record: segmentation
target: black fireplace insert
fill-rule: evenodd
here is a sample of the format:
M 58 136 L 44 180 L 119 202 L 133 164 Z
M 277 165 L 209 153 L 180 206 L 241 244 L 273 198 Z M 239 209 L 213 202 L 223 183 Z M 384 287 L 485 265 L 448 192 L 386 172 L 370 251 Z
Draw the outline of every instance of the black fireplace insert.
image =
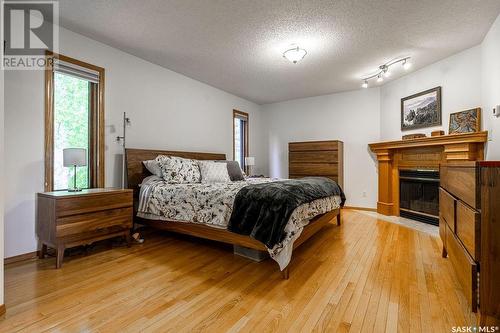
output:
M 400 170 L 400 216 L 434 225 L 439 225 L 439 181 L 440 183 L 439 171 L 435 170 Z

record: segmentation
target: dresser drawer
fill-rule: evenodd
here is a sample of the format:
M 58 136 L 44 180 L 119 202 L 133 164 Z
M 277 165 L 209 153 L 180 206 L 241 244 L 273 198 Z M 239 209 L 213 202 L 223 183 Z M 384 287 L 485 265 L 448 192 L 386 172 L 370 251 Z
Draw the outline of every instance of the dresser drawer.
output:
M 472 209 L 460 201 L 458 200 L 456 208 L 456 228 L 455 232 L 469 253 L 476 261 L 480 261 L 480 214 L 476 211 Z
M 455 198 L 442 188 L 439 188 L 439 194 L 440 216 L 444 219 L 451 229 L 453 231 L 455 231 L 455 220 L 456 202 Z
M 289 151 L 289 163 L 338 163 L 338 151 L 295 151 L 297 152 Z
M 458 280 L 466 298 L 470 305 L 473 312 L 477 312 L 477 266 L 466 250 L 450 229 L 446 229 L 446 249 L 448 253 L 448 256 Z
M 114 226 L 121 226 L 124 228 L 132 228 L 132 207 L 125 208 L 115 209 L 65 217 L 57 219 L 56 234 L 57 237 L 66 237 L 72 235 L 102 230 Z
M 105 195 L 82 196 L 77 198 L 70 198 L 72 197 L 58 199 L 56 205 L 57 218 L 58 217 L 81 214 L 97 211 L 112 209 L 132 206 L 133 199 L 132 192 L 119 192 L 115 193 L 108 193 Z
M 475 209 L 480 209 L 480 199 L 478 181 L 478 172 L 476 167 L 452 166 L 444 166 L 442 165 L 440 169 L 441 186 L 446 190 Z
M 446 250 L 446 236 L 447 224 L 445 220 L 440 215 L 439 222 L 439 234 L 443 244 L 443 245 Z
M 292 175 L 317 176 L 338 176 L 338 163 L 291 163 L 289 166 L 289 174 Z

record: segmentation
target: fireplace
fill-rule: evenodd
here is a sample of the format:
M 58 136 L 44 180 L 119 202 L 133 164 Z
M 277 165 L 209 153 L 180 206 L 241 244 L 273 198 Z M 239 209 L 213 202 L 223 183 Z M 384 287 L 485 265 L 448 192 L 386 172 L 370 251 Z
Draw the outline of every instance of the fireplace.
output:
M 433 225 L 439 225 L 439 171 L 433 170 L 416 170 L 400 170 L 399 178 L 400 180 L 400 216 L 405 217 Z
M 484 148 L 488 138 L 488 131 L 480 132 L 437 136 L 414 139 L 392 141 L 373 143 L 369 145 L 371 151 L 376 154 L 378 163 L 378 191 L 377 212 L 386 215 L 400 216 L 400 191 L 399 170 L 439 170 L 439 165 L 445 163 L 454 162 L 484 160 Z

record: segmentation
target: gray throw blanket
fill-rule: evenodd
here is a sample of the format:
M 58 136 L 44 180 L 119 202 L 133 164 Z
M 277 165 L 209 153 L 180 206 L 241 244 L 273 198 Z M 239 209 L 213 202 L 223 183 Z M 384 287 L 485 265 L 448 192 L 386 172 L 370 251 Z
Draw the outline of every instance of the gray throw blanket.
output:
M 306 177 L 306 178 L 251 185 L 242 188 L 237 194 L 234 202 L 232 214 L 228 226 L 228 230 L 235 233 L 249 236 L 261 242 L 271 249 L 285 237 L 285 228 L 294 210 L 301 205 L 323 198 L 337 195 L 341 197 L 341 205 L 344 206 L 345 196 L 341 188 L 332 180 L 322 177 Z

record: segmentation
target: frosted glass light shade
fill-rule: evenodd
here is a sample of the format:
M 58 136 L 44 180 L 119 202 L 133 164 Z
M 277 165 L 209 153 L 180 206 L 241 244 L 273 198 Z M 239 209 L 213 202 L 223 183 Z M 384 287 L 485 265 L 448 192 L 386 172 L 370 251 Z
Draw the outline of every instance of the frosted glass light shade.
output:
M 250 166 L 254 166 L 255 164 L 255 158 L 253 157 L 245 157 L 245 165 Z
M 67 149 L 63 149 L 63 166 L 65 167 L 82 166 L 86 166 L 87 164 L 87 154 L 86 149 L 82 148 L 65 148 Z
M 304 49 L 302 49 L 297 46 L 284 52 L 283 55 L 285 58 L 295 64 L 296 63 L 304 58 L 307 53 L 308 52 Z

